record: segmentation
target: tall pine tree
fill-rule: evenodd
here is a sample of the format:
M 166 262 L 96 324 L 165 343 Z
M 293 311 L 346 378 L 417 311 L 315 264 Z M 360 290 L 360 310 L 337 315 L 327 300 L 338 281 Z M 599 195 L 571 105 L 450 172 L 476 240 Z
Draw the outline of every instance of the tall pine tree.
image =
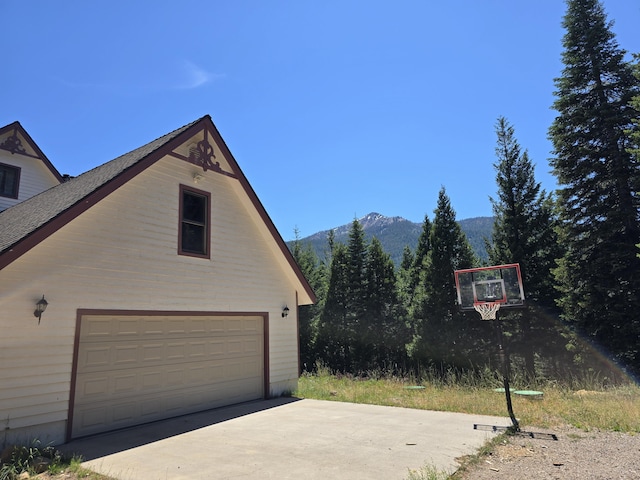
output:
M 317 360 L 332 370 L 349 371 L 351 364 L 354 333 L 349 317 L 350 297 L 348 278 L 349 259 L 346 246 L 341 243 L 335 243 L 332 247 L 332 253 L 326 299 L 319 321 L 316 342 Z
M 404 360 L 406 337 L 405 317 L 399 304 L 394 263 L 376 238 L 367 244 L 363 228 L 358 220 L 354 220 L 350 228 L 348 245 L 332 242 L 330 271 L 325 304 L 318 323 L 316 347 L 319 360 L 333 370 L 358 374 L 370 371 L 394 369 Z
M 628 151 L 630 144 L 628 133 L 638 112 L 629 101 L 638 94 L 638 82 L 618 45 L 601 3 L 597 0 L 568 0 L 563 25 L 565 29 L 562 76 L 555 80 L 556 89 L 554 107 L 559 113 L 549 130 L 555 157 L 550 161 L 559 184 L 559 205 L 562 223 L 561 240 L 568 248 L 555 273 L 562 293 L 560 302 L 565 320 L 573 322 L 593 339 L 610 350 L 623 362 L 640 370 L 640 326 L 637 320 L 640 309 L 640 261 L 636 254 L 640 236 L 639 202 L 640 170 L 637 158 Z
M 460 315 L 456 306 L 456 294 L 454 278 L 454 270 L 472 267 L 476 261 L 473 251 L 464 233 L 456 220 L 456 214 L 444 187 L 439 192 L 437 205 L 427 244 L 429 248 L 426 257 L 419 266 L 419 280 L 415 295 L 415 306 L 412 310 L 414 338 L 409 348 L 410 353 L 414 359 L 422 363 L 426 361 L 442 366 L 459 363 L 456 359 L 461 353 L 461 346 L 457 344 L 463 332 L 458 321 Z
M 316 295 L 316 304 L 299 306 L 299 333 L 301 370 L 312 371 L 315 367 L 317 355 L 316 346 L 318 321 L 323 308 L 326 295 L 327 283 L 327 278 L 326 266 L 321 262 L 310 244 L 303 245 L 299 238 L 299 234 L 296 229 L 292 252 L 293 256 L 300 267 L 305 277 L 311 285 Z
M 491 198 L 494 220 L 491 245 L 487 245 L 490 263 L 494 265 L 509 263 L 519 263 L 524 277 L 528 303 L 548 307 L 554 306 L 555 291 L 551 271 L 561 253 L 554 229 L 556 223 L 553 211 L 553 201 L 551 196 L 541 189 L 541 184 L 535 180 L 534 166 L 529 157 L 527 151 L 522 152 L 515 135 L 513 126 L 503 117 L 499 117 L 496 124 L 497 144 L 495 151 L 497 159 L 494 165 L 498 190 L 496 199 Z
M 486 244 L 491 265 L 519 263 L 522 271 L 524 287 L 527 297 L 527 307 L 523 310 L 501 312 L 500 318 L 505 320 L 505 328 L 510 334 L 511 350 L 523 358 L 525 371 L 533 379 L 536 375 L 535 362 L 537 354 L 543 361 L 565 352 L 554 323 L 547 321 L 549 311 L 555 308 L 555 292 L 552 270 L 555 265 L 555 260 L 562 255 L 555 230 L 556 221 L 553 211 L 552 199 L 535 179 L 534 166 L 525 149 L 524 153 L 515 137 L 514 129 L 504 117 L 499 117 L 495 127 L 497 137 L 495 170 L 498 190 L 496 199 L 491 198 L 494 220 L 491 244 Z
M 405 323 L 405 317 L 399 304 L 395 267 L 389 254 L 385 252 L 379 240 L 373 237 L 368 247 L 366 265 L 366 317 L 364 333 L 362 340 L 366 342 L 366 359 L 367 368 L 386 371 L 394 371 L 403 363 L 408 334 Z

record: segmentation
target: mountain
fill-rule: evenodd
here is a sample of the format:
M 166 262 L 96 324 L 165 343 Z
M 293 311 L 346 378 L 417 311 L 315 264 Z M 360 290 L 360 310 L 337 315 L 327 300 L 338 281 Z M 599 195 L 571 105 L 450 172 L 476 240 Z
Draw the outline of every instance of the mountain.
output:
M 488 256 L 484 242 L 485 238 L 491 239 L 494 221 L 493 217 L 474 217 L 467 219 L 459 220 L 458 222 L 461 228 L 466 235 L 471 246 L 478 257 L 483 261 L 488 261 Z
M 415 250 L 422 227 L 422 223 L 415 223 L 401 217 L 387 217 L 375 212 L 358 219 L 365 233 L 365 237 L 368 241 L 375 236 L 381 243 L 385 251 L 389 254 L 396 265 L 400 265 L 402 258 L 404 247 L 408 246 L 413 250 Z M 472 247 L 480 259 L 487 260 L 487 254 L 484 244 L 484 238 L 490 238 L 493 225 L 493 217 L 477 217 L 458 221 L 467 236 Z M 325 230 L 300 239 L 301 244 L 310 244 L 320 259 L 324 259 L 328 249 L 327 238 L 330 230 Z M 336 242 L 348 243 L 348 234 L 351 227 L 351 223 L 333 228 Z M 290 247 L 293 242 L 288 242 Z

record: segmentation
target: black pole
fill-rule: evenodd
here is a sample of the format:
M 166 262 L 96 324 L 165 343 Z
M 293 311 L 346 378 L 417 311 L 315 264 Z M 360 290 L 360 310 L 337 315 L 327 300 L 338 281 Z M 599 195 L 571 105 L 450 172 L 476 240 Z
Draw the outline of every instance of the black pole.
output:
M 497 317 L 497 311 L 496 314 L 496 320 L 494 320 L 498 325 L 498 345 L 500 358 L 502 366 L 503 382 L 508 412 L 513 425 L 512 426 L 513 431 L 518 432 L 520 431 L 519 424 L 514 414 L 512 405 L 509 382 L 509 373 L 510 369 L 509 367 L 510 361 L 508 355 L 503 347 L 503 343 L 504 339 L 502 326 Z

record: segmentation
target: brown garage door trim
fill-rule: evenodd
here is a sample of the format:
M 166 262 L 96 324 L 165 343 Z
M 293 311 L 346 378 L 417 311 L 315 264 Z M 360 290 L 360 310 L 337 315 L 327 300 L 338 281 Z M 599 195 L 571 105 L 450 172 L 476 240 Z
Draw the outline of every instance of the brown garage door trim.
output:
M 75 395 L 81 324 L 82 317 L 86 315 L 106 315 L 129 316 L 230 316 L 259 316 L 263 318 L 263 366 L 263 391 L 264 398 L 268 398 L 269 390 L 269 312 L 239 312 L 217 311 L 180 311 L 136 310 L 98 309 L 78 309 L 76 315 L 76 321 L 71 378 L 67 424 L 66 437 L 66 442 L 70 441 L 72 432 Z

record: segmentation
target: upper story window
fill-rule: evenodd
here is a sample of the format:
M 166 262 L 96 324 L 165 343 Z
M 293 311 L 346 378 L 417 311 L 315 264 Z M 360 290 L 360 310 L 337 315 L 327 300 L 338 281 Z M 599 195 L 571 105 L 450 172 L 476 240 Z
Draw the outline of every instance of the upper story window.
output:
M 17 199 L 18 195 L 20 175 L 21 168 L 0 163 L 0 196 Z
M 178 252 L 179 254 L 206 258 L 210 258 L 209 246 L 210 244 L 210 194 L 205 192 L 181 185 L 180 190 L 180 219 Z

